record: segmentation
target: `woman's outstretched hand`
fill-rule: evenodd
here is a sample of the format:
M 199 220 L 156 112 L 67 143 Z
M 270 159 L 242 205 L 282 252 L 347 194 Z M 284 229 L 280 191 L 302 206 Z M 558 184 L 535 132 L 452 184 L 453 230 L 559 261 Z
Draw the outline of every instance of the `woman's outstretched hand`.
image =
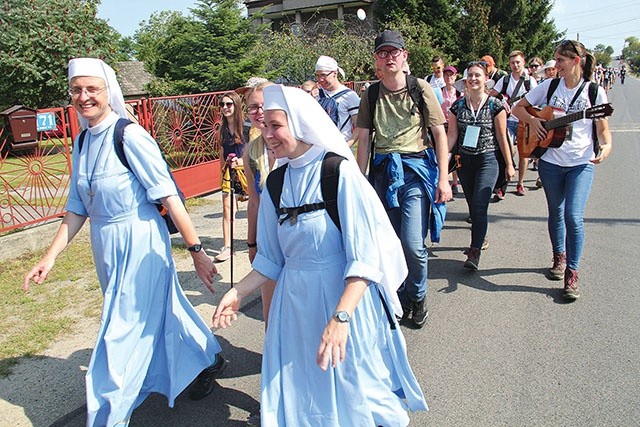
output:
M 237 320 L 237 312 L 239 309 L 241 298 L 238 294 L 236 288 L 232 288 L 224 295 L 217 307 L 212 319 L 214 328 L 220 328 L 224 329 L 230 326 L 233 321 Z
M 50 259 L 45 257 L 38 262 L 25 276 L 23 284 L 23 290 L 28 292 L 29 288 L 29 284 L 32 279 L 35 284 L 42 284 L 55 264 L 55 259 Z

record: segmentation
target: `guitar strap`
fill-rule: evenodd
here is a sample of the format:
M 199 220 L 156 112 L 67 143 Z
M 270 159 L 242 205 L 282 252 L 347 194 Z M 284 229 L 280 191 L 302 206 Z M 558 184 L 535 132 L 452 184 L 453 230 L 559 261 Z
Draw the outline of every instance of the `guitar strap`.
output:
M 524 83 L 525 79 L 524 75 L 522 74 L 521 74 L 518 82 L 515 87 L 513 92 L 512 93 L 511 98 L 513 98 L 517 97 L 517 95 L 520 89 Z
M 567 112 L 569 112 L 576 101 L 582 92 L 587 82 L 584 79 L 578 90 L 574 96 L 566 111 Z

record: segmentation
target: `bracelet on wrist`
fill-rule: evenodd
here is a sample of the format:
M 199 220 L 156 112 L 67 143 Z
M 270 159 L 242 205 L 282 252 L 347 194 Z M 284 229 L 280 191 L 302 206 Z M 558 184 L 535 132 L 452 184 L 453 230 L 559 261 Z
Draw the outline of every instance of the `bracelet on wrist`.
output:
M 257 243 L 251 243 L 247 242 L 248 249 L 249 248 L 255 248 L 257 247 Z

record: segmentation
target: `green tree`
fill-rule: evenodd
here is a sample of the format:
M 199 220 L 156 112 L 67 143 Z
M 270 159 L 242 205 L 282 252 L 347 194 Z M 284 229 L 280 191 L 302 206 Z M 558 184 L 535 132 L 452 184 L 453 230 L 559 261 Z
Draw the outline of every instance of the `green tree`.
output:
M 58 105 L 68 100 L 66 66 L 70 58 L 82 56 L 100 57 L 111 63 L 116 53 L 115 43 L 120 37 L 105 21 L 96 17 L 99 0 L 88 0 L 80 2 L 76 0 L 5 0 L 0 8 L 0 76 L 0 109 L 15 104 L 23 104 L 34 108 Z
M 610 46 L 606 46 L 602 44 L 598 44 L 592 51 L 597 63 L 601 64 L 606 67 L 610 66 L 612 61 L 612 54 L 614 53 L 614 49 Z
M 407 19 L 414 25 L 427 25 L 428 40 L 422 41 L 422 45 L 429 44 L 432 49 L 440 53 L 452 63 L 463 66 L 467 61 L 477 59 L 486 54 L 491 54 L 499 65 L 506 66 L 509 52 L 516 49 L 524 51 L 527 56 L 540 56 L 544 58 L 552 58 L 554 43 L 563 36 L 556 28 L 549 16 L 553 4 L 553 0 L 459 0 L 455 1 L 435 0 L 378 0 L 375 12 L 379 27 L 387 28 L 400 18 Z
M 300 84 L 306 80 L 313 78 L 315 63 L 320 55 L 332 56 L 345 71 L 347 80 L 370 80 L 373 75 L 373 64 L 372 49 L 375 33 L 370 26 L 363 25 L 360 21 L 346 17 L 344 22 L 324 19 L 308 24 L 296 24 L 284 27 L 280 32 L 266 31 L 262 33 L 262 39 L 248 56 L 264 63 L 264 71 L 261 75 L 275 81 L 288 84 Z
M 632 68 L 636 73 L 640 68 L 640 41 L 636 36 L 632 36 L 625 39 L 625 46 L 622 51 L 623 58 Z
M 460 1 L 440 0 L 377 0 L 374 10 L 374 14 L 381 27 L 397 26 L 398 21 L 402 23 L 405 19 L 414 24 L 424 24 L 428 29 L 428 33 L 434 36 L 432 40 L 433 48 L 450 56 L 457 56 L 453 49 L 459 45 L 460 38 L 458 33 L 460 28 L 460 19 L 462 15 L 462 9 L 459 5 Z
M 423 77 L 432 73 L 431 66 L 431 62 L 434 56 L 438 55 L 442 56 L 445 63 L 450 63 L 456 58 L 435 47 L 437 44 L 433 41 L 438 38 L 432 27 L 423 22 L 413 23 L 407 15 L 399 15 L 387 24 L 386 28 L 396 31 L 402 34 L 409 54 L 408 59 L 411 73 L 418 77 Z
M 115 59 L 117 61 L 126 61 L 133 60 L 135 56 L 135 48 L 134 41 L 132 37 L 120 37 L 116 44 L 116 49 L 117 51 Z
M 146 63 L 149 70 L 158 78 L 151 86 L 152 91 L 161 91 L 165 94 L 194 93 L 223 90 L 240 86 L 252 75 L 262 68 L 262 64 L 245 54 L 253 48 L 259 36 L 254 32 L 250 21 L 244 17 L 241 3 L 237 0 L 201 0 L 187 17 L 175 12 L 163 12 L 153 15 L 148 24 L 143 22 L 134 37 L 136 42 L 136 57 Z

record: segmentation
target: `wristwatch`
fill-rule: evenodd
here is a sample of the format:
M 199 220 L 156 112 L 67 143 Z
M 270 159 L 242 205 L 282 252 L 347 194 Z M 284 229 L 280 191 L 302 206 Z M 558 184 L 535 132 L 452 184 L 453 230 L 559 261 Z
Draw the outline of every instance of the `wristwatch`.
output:
M 188 247 L 187 250 L 191 252 L 196 252 L 196 253 L 201 251 L 202 249 L 202 245 L 200 244 L 195 244 L 195 245 Z
M 348 323 L 350 320 L 350 315 L 345 311 L 337 311 L 333 314 L 333 318 L 335 318 L 338 322 L 343 323 Z

